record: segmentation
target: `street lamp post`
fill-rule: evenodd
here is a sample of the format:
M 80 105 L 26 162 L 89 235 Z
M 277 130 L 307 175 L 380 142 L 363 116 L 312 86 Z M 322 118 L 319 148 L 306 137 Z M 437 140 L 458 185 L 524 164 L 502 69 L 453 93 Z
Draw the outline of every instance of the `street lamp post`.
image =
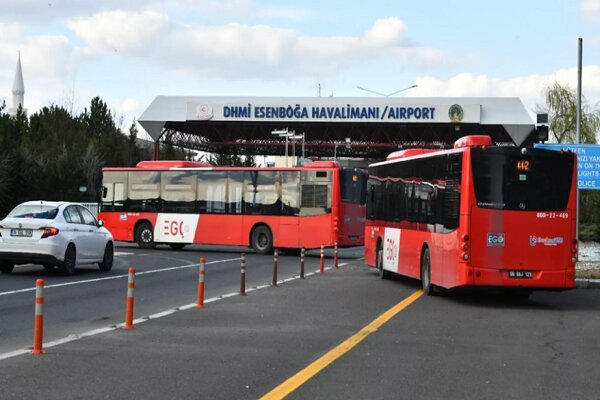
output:
M 285 159 L 286 167 L 288 167 L 288 144 L 290 139 L 292 140 L 293 152 L 295 158 L 295 140 L 299 139 L 303 139 L 303 156 L 304 154 L 304 133 L 301 135 L 295 135 L 295 131 L 290 131 L 286 128 L 282 130 L 272 130 L 272 134 L 279 137 L 285 137 Z
M 336 161 L 337 157 L 337 149 L 338 145 L 345 144 L 346 148 L 349 149 L 351 148 L 351 139 L 350 137 L 346 137 L 344 142 L 336 141 L 334 141 L 334 161 Z
M 382 93 L 368 89 L 364 88 L 360 86 L 356 86 L 358 89 L 375 94 L 385 97 L 389 97 L 407 90 L 418 87 L 418 86 L 419 85 L 415 84 L 410 86 L 394 92 L 387 94 Z

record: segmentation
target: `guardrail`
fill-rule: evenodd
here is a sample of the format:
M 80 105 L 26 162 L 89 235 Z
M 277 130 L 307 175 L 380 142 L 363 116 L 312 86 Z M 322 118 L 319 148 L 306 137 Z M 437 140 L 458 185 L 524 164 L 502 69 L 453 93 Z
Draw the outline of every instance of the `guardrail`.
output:
M 82 205 L 92 212 L 94 215 L 95 216 L 97 217 L 99 210 L 99 204 L 97 203 L 79 203 Z

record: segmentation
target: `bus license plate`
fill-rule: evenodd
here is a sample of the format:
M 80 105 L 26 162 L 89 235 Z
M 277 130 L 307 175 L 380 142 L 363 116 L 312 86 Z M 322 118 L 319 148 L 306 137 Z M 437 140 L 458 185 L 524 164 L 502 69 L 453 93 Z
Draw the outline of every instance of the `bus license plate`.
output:
M 10 234 L 13 237 L 32 237 L 32 229 L 11 229 Z
M 509 270 L 508 273 L 509 278 L 525 279 L 529 279 L 533 278 L 533 274 L 532 271 L 516 270 Z

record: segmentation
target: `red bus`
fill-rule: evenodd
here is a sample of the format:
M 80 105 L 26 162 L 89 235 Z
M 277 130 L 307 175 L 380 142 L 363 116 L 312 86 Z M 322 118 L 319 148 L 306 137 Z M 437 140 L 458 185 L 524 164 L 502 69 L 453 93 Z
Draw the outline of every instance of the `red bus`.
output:
M 392 272 L 421 280 L 423 289 L 429 296 L 438 288 L 453 288 L 463 286 L 521 287 L 516 292 L 528 295 L 533 288 L 558 289 L 573 288 L 577 255 L 576 222 L 576 157 L 573 153 L 527 148 L 493 146 L 489 136 L 463 136 L 450 150 L 409 149 L 392 153 L 386 161 L 370 165 L 367 187 L 367 209 L 365 229 L 365 263 L 378 269 L 381 278 L 387 278 Z
M 185 161 L 143 161 L 134 168 L 104 168 L 102 197 L 99 216 L 117 241 L 136 242 L 143 248 L 153 248 L 157 244 L 167 244 L 176 249 L 182 249 L 186 244 L 247 245 L 262 254 L 270 252 L 274 247 L 290 249 L 327 247 L 338 241 L 338 246 L 362 246 L 363 242 L 366 193 L 366 171 L 358 169 L 341 168 L 337 162 L 317 161 L 306 163 L 303 167 L 271 168 L 213 167 L 209 164 Z

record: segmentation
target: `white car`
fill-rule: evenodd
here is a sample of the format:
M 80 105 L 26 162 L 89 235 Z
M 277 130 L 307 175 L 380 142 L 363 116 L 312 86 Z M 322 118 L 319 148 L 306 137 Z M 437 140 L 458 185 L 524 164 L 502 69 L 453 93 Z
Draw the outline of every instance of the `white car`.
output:
M 113 263 L 114 248 L 112 235 L 103 225 L 103 221 L 97 221 L 94 215 L 85 207 L 76 203 L 62 202 L 30 201 L 21 204 L 14 208 L 0 223 L 0 272 L 7 274 L 13 271 L 15 264 L 41 264 L 46 268 L 50 269 L 58 266 L 65 275 L 72 275 L 77 264 L 98 263 L 101 271 L 110 271 Z

